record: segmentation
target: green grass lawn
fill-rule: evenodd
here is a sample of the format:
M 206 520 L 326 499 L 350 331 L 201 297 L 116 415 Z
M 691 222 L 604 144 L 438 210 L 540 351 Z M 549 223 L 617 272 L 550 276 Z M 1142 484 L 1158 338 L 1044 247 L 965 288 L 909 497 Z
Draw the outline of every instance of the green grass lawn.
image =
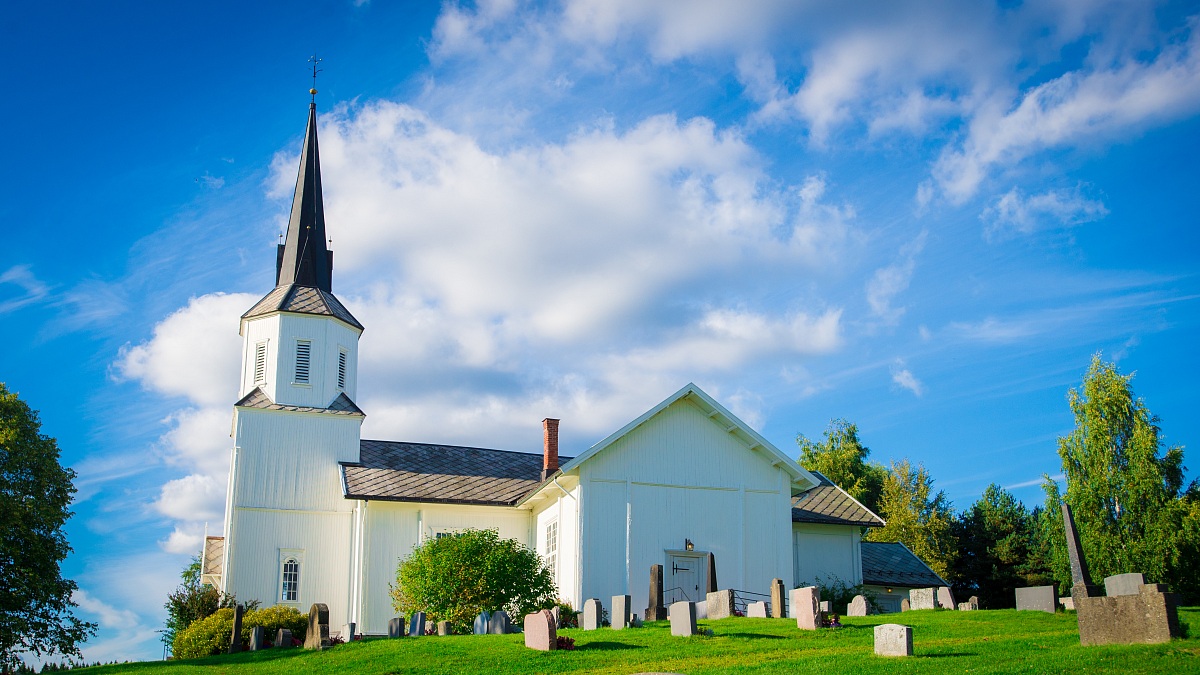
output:
M 95 673 L 209 674 L 328 673 L 486 673 L 509 674 L 544 673 L 626 673 L 661 671 L 691 674 L 708 673 L 934 673 L 1200 673 L 1200 636 L 1160 645 L 1080 647 L 1075 615 L 1003 610 L 969 612 L 932 611 L 843 619 L 847 626 L 835 630 L 799 631 L 791 619 L 729 619 L 698 622 L 715 633 L 712 637 L 672 638 L 667 622 L 651 623 L 640 629 L 559 632 L 576 640 L 576 651 L 540 652 L 524 648 L 523 635 L 465 636 L 365 640 L 319 652 L 294 649 L 265 651 L 176 662 L 149 662 L 88 669 Z M 913 626 L 915 657 L 881 658 L 873 655 L 873 625 L 895 622 Z M 1200 631 L 1200 607 L 1181 609 L 1180 620 Z

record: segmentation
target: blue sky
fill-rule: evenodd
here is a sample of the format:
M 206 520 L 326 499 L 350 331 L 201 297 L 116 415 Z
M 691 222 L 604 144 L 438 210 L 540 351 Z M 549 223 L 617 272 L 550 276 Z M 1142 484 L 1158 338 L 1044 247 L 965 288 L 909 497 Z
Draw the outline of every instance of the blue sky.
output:
M 0 50 L 8 67 L 0 272 L 0 377 L 34 407 L 80 477 L 65 572 L 79 582 L 81 613 L 103 627 L 84 652 L 89 659 L 156 658 L 165 598 L 205 529 L 220 529 L 239 349 L 236 318 L 271 287 L 276 238 L 286 221 L 309 97 L 308 55 L 323 56 L 317 95 L 328 226 L 336 256 L 334 290 L 364 324 L 359 403 L 366 412 L 365 437 L 538 450 L 543 416 L 562 417 L 564 453 L 579 452 L 692 380 L 794 456 L 796 433 L 817 437 L 834 416 L 855 421 L 874 459 L 923 462 L 959 509 L 996 481 L 1030 505 L 1041 502 L 1040 477 L 1060 474 L 1055 439 L 1073 426 L 1065 398 L 1097 351 L 1129 373 L 1172 444 L 1190 445 L 1199 432 L 1196 355 L 1200 128 L 1200 10 L 1192 3 L 746 3 L 591 0 L 542 4 L 498 1 L 472 5 L 420 3 L 35 3 L 4 8 Z

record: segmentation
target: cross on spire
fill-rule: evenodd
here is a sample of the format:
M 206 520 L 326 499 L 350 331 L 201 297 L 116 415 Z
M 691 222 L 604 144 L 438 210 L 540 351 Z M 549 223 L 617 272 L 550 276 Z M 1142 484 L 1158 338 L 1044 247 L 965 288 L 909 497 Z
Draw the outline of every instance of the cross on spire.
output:
M 312 55 L 307 61 L 312 64 L 312 72 L 313 84 L 310 93 L 313 96 L 312 101 L 315 105 L 315 96 L 317 93 L 316 84 L 317 74 L 322 71 L 317 66 L 323 59 L 319 58 L 315 55 Z

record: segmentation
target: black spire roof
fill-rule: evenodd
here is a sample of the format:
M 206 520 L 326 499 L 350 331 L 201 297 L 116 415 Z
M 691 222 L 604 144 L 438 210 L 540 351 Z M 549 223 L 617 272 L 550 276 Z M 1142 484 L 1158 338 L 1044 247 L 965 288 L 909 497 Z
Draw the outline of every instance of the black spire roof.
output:
M 280 246 L 277 261 L 277 286 L 296 285 L 316 288 L 331 293 L 332 253 L 327 249 L 317 135 L 315 103 L 311 103 L 307 128 L 285 243 Z

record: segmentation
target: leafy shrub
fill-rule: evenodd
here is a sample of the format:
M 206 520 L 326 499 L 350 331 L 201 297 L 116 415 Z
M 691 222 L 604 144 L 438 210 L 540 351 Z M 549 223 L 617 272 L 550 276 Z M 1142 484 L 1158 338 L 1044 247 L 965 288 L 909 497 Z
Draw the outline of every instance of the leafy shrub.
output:
M 204 618 L 193 622 L 183 630 L 177 631 L 172 646 L 173 658 L 182 659 L 198 658 L 221 653 L 228 650 L 234 618 L 234 609 L 222 608 Z
M 390 591 L 395 609 L 404 615 L 423 610 L 431 622 L 448 621 L 455 626 L 470 626 L 478 612 L 505 610 L 515 622 L 520 622 L 527 613 L 554 606 L 556 591 L 551 573 L 539 556 L 514 540 L 500 538 L 497 531 L 468 529 L 450 536 L 429 539 L 400 564 L 397 571 L 397 582 Z
M 840 615 L 845 612 L 848 604 L 858 595 L 863 595 L 868 605 L 874 613 L 882 613 L 882 608 L 878 603 L 875 593 L 861 584 L 853 585 L 848 584 L 836 575 L 825 577 L 817 576 L 814 582 L 801 584 L 797 587 L 803 587 L 811 585 L 816 586 L 820 589 L 820 600 L 829 601 L 832 611 Z
M 274 641 L 279 629 L 287 629 L 291 631 L 293 638 L 304 641 L 308 622 L 308 616 L 300 613 L 296 608 L 280 605 L 248 611 L 243 615 L 243 644 L 249 641 L 251 629 L 260 626 L 265 629 L 267 640 Z
M 567 602 L 558 602 L 556 604 L 559 610 L 559 618 L 557 628 L 578 628 L 578 618 L 576 610 Z

